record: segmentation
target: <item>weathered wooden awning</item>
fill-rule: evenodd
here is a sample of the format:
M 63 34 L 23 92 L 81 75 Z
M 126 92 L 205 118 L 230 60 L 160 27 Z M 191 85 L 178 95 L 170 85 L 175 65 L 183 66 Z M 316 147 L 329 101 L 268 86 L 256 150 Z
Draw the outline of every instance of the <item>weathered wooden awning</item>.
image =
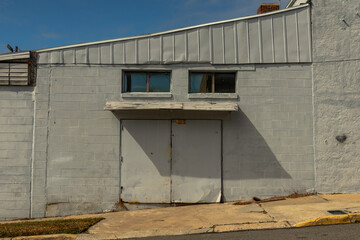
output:
M 122 110 L 186 110 L 209 111 L 238 111 L 238 106 L 236 102 L 163 102 L 155 102 L 151 101 L 141 102 L 128 102 L 112 101 L 106 103 L 105 110 L 115 111 Z

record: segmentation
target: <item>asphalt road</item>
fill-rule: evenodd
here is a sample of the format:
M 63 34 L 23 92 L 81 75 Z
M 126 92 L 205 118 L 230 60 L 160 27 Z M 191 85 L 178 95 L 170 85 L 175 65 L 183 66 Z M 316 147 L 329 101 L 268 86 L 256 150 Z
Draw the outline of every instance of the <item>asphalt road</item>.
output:
M 283 239 L 290 240 L 334 240 L 345 239 L 349 240 L 354 239 L 360 239 L 360 224 L 345 224 L 343 225 L 334 225 L 324 226 L 308 227 L 300 228 L 282 229 L 260 230 L 244 231 L 234 232 L 218 233 L 200 234 L 192 235 L 170 236 L 153 237 L 143 238 L 134 238 L 140 240 L 266 240 L 279 240 Z

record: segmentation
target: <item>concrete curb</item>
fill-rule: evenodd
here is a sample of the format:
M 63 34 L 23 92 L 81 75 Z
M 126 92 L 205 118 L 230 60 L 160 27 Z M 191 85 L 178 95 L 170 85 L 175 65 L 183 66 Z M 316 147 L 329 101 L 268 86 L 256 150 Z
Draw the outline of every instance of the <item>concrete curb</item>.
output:
M 169 236 L 186 235 L 206 233 L 214 233 L 229 232 L 246 230 L 265 229 L 290 228 L 291 226 L 288 222 L 284 221 L 280 222 L 263 222 L 241 223 L 237 223 L 222 225 L 216 225 L 207 227 L 203 227 L 195 229 L 188 228 L 184 229 L 175 229 L 169 230 L 163 229 L 159 230 L 137 231 L 119 233 L 99 234 L 79 234 L 76 240 L 82 240 L 115 239 L 141 238 L 144 237 Z
M 140 238 L 147 237 L 166 236 L 187 235 L 213 232 L 213 228 L 203 227 L 205 228 L 193 229 L 174 229 L 170 230 L 162 229 L 141 231 L 121 232 L 108 233 L 102 234 L 103 233 L 91 234 L 79 234 L 76 240 L 88 240 L 109 239 L 107 240 L 113 239 L 117 239 Z
M 244 223 L 236 224 L 218 225 L 214 226 L 212 231 L 210 231 L 216 233 L 223 232 L 228 232 L 237 231 L 250 230 L 269 229 L 288 228 L 292 227 L 291 226 L 287 221 L 283 221 L 279 222 L 264 222 Z
M 344 224 L 351 223 L 360 222 L 360 213 L 351 213 L 347 214 L 341 215 L 336 215 L 324 216 L 309 220 L 298 223 L 294 225 L 294 227 L 298 227 L 317 226 L 323 225 L 340 224 Z
M 77 237 L 77 235 L 73 234 L 55 234 L 51 235 L 45 235 L 27 236 L 22 236 L 11 238 L 13 240 L 75 240 Z

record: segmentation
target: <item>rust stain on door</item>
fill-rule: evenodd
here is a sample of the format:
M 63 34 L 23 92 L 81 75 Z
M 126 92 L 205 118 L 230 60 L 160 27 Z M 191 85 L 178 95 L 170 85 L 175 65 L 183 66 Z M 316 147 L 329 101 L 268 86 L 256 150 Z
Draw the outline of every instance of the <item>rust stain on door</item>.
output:
M 175 120 L 176 124 L 186 124 L 186 120 Z

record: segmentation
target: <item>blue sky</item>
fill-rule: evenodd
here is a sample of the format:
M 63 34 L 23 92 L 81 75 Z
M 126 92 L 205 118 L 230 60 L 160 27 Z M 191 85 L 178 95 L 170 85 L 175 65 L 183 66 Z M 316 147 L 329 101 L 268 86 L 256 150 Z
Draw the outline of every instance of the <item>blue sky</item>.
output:
M 28 0 L 0 0 L 0 53 L 10 52 L 6 47 L 8 43 L 13 46 L 18 45 L 20 50 L 31 50 L 64 45 L 123 37 L 162 31 L 216 21 L 256 14 L 258 8 L 262 2 L 272 2 L 279 3 L 280 0 L 153 0 Z M 281 0 L 281 9 L 286 6 L 288 0 Z

